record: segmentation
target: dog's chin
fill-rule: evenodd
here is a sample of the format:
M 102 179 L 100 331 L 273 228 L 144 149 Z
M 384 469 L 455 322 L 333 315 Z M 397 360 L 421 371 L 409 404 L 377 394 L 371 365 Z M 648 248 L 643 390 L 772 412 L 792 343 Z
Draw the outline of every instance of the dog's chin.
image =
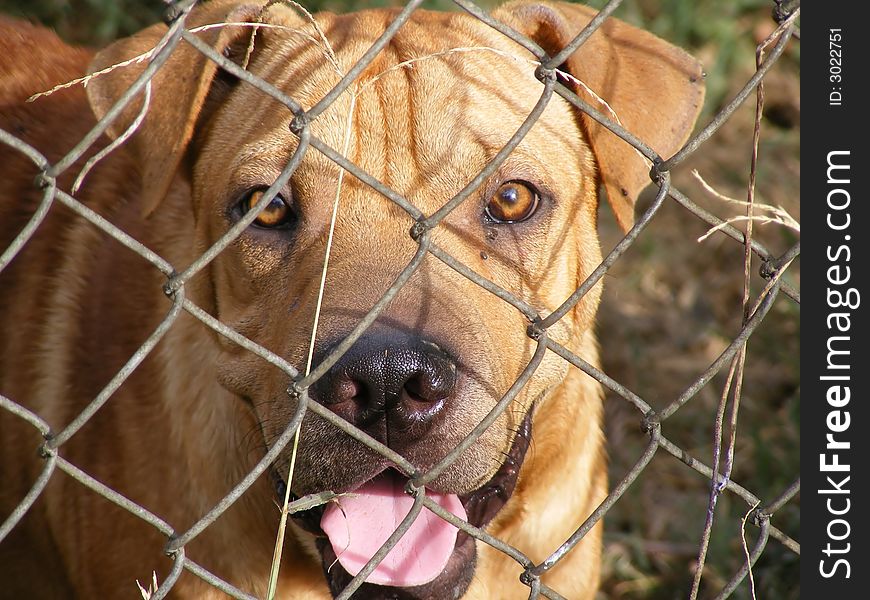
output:
M 440 574 L 426 584 L 407 587 L 397 587 L 364 583 L 353 596 L 368 600 L 441 600 L 461 597 L 472 581 L 476 564 L 476 546 L 474 538 L 460 530 L 450 557 Z M 490 480 L 471 493 L 459 496 L 470 524 L 478 528 L 483 528 L 500 512 L 513 493 L 531 436 L 531 414 L 528 414 L 520 426 L 505 460 Z M 293 515 L 293 520 L 304 529 L 316 536 L 316 545 L 319 551 L 325 576 L 333 596 L 337 596 L 352 580 L 353 576 L 342 567 L 329 540 L 320 525 L 326 507 L 322 505 Z M 277 471 L 270 469 L 279 498 L 283 499 L 286 486 Z M 398 472 L 389 471 L 378 476 L 403 478 Z

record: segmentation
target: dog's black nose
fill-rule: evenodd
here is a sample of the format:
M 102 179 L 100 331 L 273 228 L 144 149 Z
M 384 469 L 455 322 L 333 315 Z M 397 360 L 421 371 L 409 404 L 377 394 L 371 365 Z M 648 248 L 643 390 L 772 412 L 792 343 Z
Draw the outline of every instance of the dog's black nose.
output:
M 362 337 L 312 388 L 312 397 L 340 416 L 387 444 L 393 446 L 404 446 L 426 432 L 454 395 L 456 387 L 456 363 L 434 343 L 412 338 L 376 335 Z

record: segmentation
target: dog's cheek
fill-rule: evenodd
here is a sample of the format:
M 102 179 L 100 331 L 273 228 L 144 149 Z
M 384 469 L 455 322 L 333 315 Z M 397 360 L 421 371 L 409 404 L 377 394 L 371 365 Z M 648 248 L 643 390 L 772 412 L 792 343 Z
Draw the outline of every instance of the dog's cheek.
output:
M 570 344 L 575 344 L 579 342 L 580 337 L 593 329 L 603 289 L 603 280 L 599 280 L 577 303 L 571 311 L 565 317 L 566 325 L 570 330 L 568 339 Z M 579 255 L 581 256 L 574 289 L 567 290 L 566 298 L 570 297 L 576 289 L 580 287 L 600 264 L 602 259 L 597 240 L 593 243 L 588 240 L 581 244 Z
M 246 233 L 216 258 L 210 267 L 210 278 L 214 293 L 216 309 L 214 315 L 237 332 L 277 354 L 284 357 L 298 367 L 298 355 L 288 355 L 286 345 L 288 339 L 301 339 L 294 327 L 300 320 L 299 311 L 309 312 L 314 309 L 308 306 L 312 302 L 301 302 L 299 288 L 310 280 L 292 260 L 285 249 L 265 247 L 249 239 Z M 224 347 L 233 342 L 220 341 Z
M 601 263 L 602 257 L 599 242 L 594 230 L 594 225 L 584 219 L 573 227 L 576 233 L 573 243 L 577 251 L 569 253 L 562 253 L 566 258 L 558 276 L 553 279 L 550 286 L 551 291 L 550 306 L 554 309 L 561 306 L 582 286 Z M 601 279 L 585 293 L 563 317 L 548 329 L 549 336 L 556 341 L 570 348 L 576 347 L 583 335 L 594 328 L 595 320 L 603 288 L 603 280 Z
M 287 260 L 290 247 L 280 235 L 270 236 L 277 239 L 262 240 L 256 238 L 263 237 L 251 232 L 246 232 L 235 242 L 234 249 L 237 256 L 237 261 L 251 284 L 256 288 L 260 289 L 271 284 L 273 276 L 278 273 L 281 266 Z
M 512 429 L 497 421 L 473 444 L 456 458 L 440 475 L 427 485 L 435 490 L 448 490 L 462 495 L 472 492 L 491 479 L 499 468 L 510 448 L 512 437 Z M 459 445 L 461 438 L 446 444 L 442 454 L 445 455 Z M 431 461 L 417 460 L 411 462 L 431 465 Z

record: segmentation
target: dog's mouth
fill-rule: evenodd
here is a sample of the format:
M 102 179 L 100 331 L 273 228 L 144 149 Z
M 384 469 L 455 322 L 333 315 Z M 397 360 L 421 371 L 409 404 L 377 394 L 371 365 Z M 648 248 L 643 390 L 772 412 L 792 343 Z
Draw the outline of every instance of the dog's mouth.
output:
M 404 491 L 408 478 L 394 470 L 388 469 L 331 502 L 293 515 L 294 520 L 303 528 L 316 536 L 326 578 L 333 596 L 337 596 L 361 570 L 407 515 L 414 499 Z M 458 598 L 464 593 L 471 581 L 475 569 L 476 553 L 474 538 L 450 524 L 424 507 L 399 541 L 368 577 L 354 597 L 389 600 L 412 600 Z M 531 410 L 519 428 L 506 458 L 492 478 L 473 492 L 463 495 L 426 491 L 426 495 L 452 514 L 478 528 L 486 526 L 502 509 L 513 493 L 531 436 Z M 282 500 L 287 486 L 275 469 L 271 470 L 277 493 Z

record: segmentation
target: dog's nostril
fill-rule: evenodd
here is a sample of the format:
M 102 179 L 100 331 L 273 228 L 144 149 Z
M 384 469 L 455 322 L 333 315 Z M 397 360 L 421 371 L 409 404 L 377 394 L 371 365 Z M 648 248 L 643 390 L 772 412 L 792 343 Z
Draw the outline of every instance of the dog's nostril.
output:
M 455 367 L 452 362 L 445 359 L 431 361 L 426 367 L 415 373 L 404 383 L 404 390 L 414 400 L 425 403 L 434 403 L 444 400 L 452 394 L 455 384 Z
M 333 393 L 325 400 L 329 403 L 341 403 L 354 400 L 360 398 L 365 392 L 365 388 L 364 384 L 349 377 L 341 377 L 336 380 L 333 389 Z
M 405 390 L 413 400 L 416 400 L 422 402 L 428 402 L 432 401 L 431 388 L 421 377 L 415 376 L 407 381 L 404 387 Z

